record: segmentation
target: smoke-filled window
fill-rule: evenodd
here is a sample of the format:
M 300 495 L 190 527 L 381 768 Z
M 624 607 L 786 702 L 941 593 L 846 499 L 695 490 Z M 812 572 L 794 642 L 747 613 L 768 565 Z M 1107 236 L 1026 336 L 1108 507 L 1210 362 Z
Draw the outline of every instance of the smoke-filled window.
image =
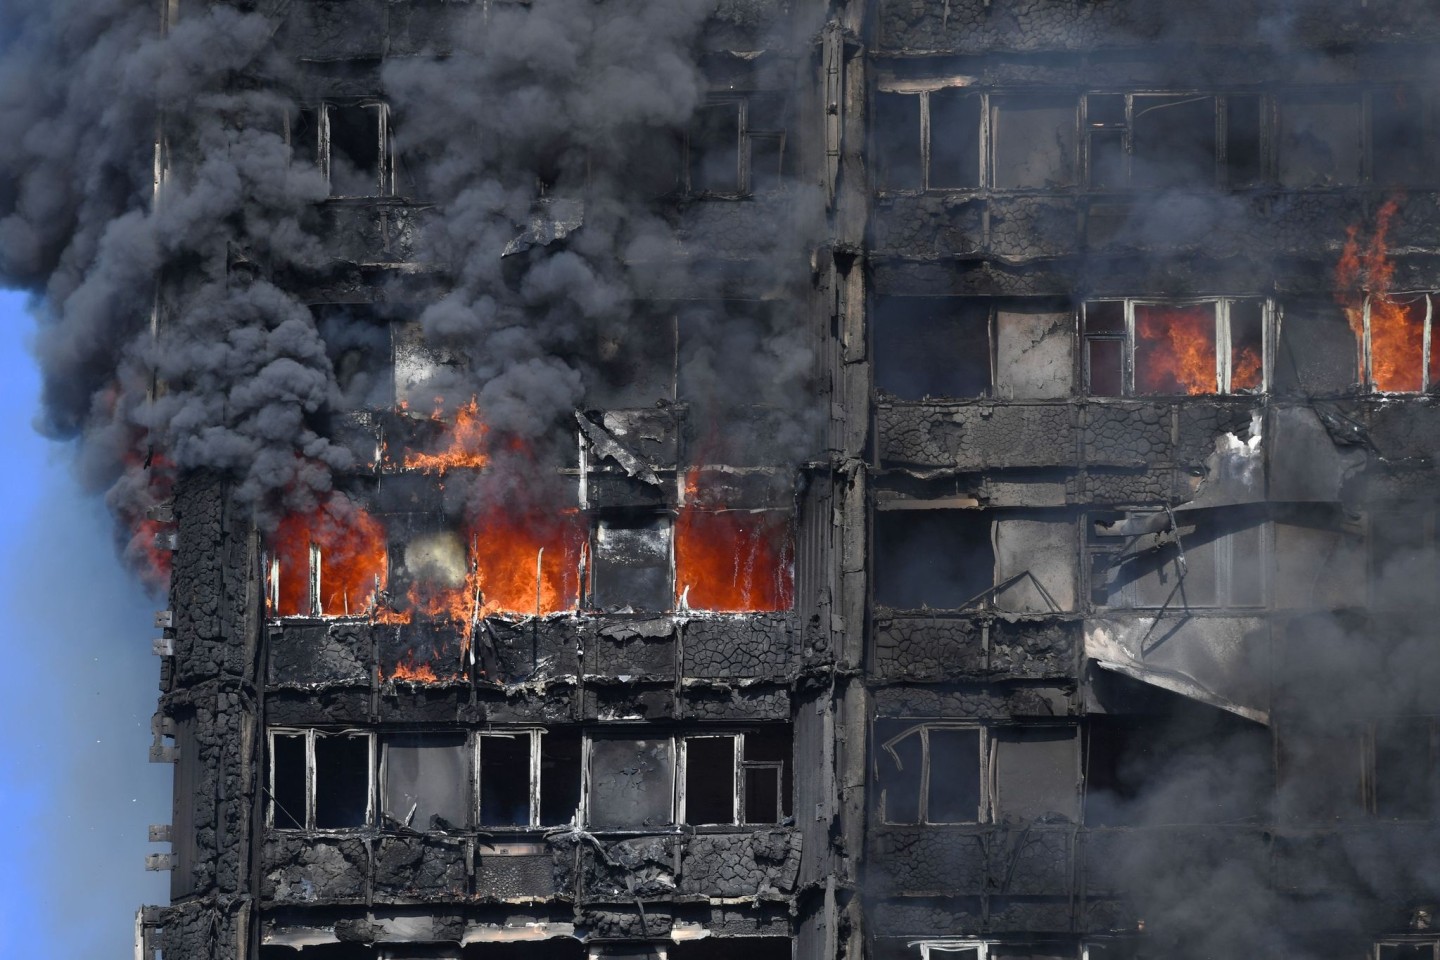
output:
M 877 161 L 876 186 L 883 191 L 920 191 L 932 189 L 974 189 L 982 184 L 982 148 L 981 121 L 985 104 L 981 95 L 959 87 L 939 87 L 935 89 L 903 92 L 880 91 L 875 94 L 872 134 Z
M 1314 396 L 1347 392 L 1356 385 L 1358 365 L 1357 340 L 1341 307 L 1330 301 L 1293 301 L 1285 303 L 1283 314 L 1279 321 L 1276 354 L 1273 366 L 1274 389 L 1276 393 L 1289 396 Z
M 388 105 L 367 100 L 343 103 L 325 103 L 315 108 L 304 108 L 295 112 L 290 119 L 289 135 L 293 159 L 298 163 L 315 163 L 326 177 L 333 197 L 371 197 L 388 196 L 394 193 L 394 153 Z
M 360 733 L 331 733 L 313 730 L 293 731 L 280 730 L 271 732 L 267 815 L 269 824 L 278 829 L 332 830 L 364 827 L 372 821 L 372 772 L 374 761 L 374 737 Z
M 682 745 L 684 822 L 699 825 L 776 824 L 791 814 L 791 732 L 787 727 L 739 733 L 707 734 L 684 738 Z
M 398 825 L 418 830 L 439 830 L 463 828 L 468 825 L 470 800 L 469 756 L 463 734 L 393 734 L 386 737 L 381 753 L 381 796 L 383 817 Z
M 1380 942 L 1375 945 L 1375 960 L 1437 960 L 1440 956 L 1440 940 L 1405 940 L 1403 941 Z
M 1278 110 L 1278 133 L 1277 154 L 1279 183 L 1287 187 L 1324 187 L 1353 185 L 1360 182 L 1362 167 L 1362 102 L 1358 90 L 1318 93 L 1290 94 L 1280 98 Z
M 1268 595 L 1267 564 L 1269 533 L 1263 515 L 1235 507 L 1223 511 L 1201 510 L 1172 514 L 1161 511 L 1134 511 L 1124 514 L 1094 514 L 1090 515 L 1091 595 L 1095 606 L 1119 609 L 1166 609 L 1179 612 L 1192 607 L 1264 607 Z
M 1079 770 L 1077 728 L 1066 725 L 988 727 L 953 723 L 879 719 L 875 720 L 875 770 L 879 787 L 879 806 L 883 822 L 897 824 L 931 824 L 991 822 L 1075 821 L 1079 810 Z
M 1158 94 L 1091 93 L 1085 98 L 1088 145 L 1088 182 L 1092 189 L 1107 190 L 1131 187 L 1145 189 L 1174 188 L 1199 189 L 1221 186 L 1251 186 L 1263 180 L 1263 114 L 1259 95 L 1235 94 L 1220 96 L 1203 92 Z
M 776 95 L 753 94 L 710 101 L 697 109 L 687 135 L 686 193 L 699 196 L 735 197 L 773 192 L 781 187 L 787 164 L 785 99 Z
M 1078 159 L 1078 131 L 1076 101 L 1073 96 L 993 96 L 989 96 L 989 117 L 991 185 L 998 189 L 1052 189 L 1073 186 L 1077 181 Z
M 1369 514 L 1370 604 L 1374 609 L 1387 611 L 1434 610 L 1440 599 L 1430 586 L 1440 581 L 1440 525 L 1433 507 L 1412 503 L 1371 510 Z
M 1074 311 L 1065 303 L 1042 299 L 888 296 L 877 299 L 871 324 L 876 390 L 902 400 L 995 396 L 1006 399 L 1056 399 L 1071 395 L 1073 387 Z
M 1124 300 L 1092 301 L 1084 304 L 1083 321 L 1087 393 L 1092 396 L 1161 396 L 1248 393 L 1262 393 L 1265 383 L 1265 332 L 1270 306 L 1260 299 L 1219 299 L 1189 302 Z

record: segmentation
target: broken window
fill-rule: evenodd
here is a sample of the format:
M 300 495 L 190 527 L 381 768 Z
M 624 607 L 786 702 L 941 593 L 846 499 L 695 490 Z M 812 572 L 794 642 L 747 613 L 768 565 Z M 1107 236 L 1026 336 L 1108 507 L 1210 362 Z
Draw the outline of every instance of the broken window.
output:
M 1098 190 L 1133 188 L 1202 188 L 1224 185 L 1235 187 L 1254 185 L 1263 178 L 1261 101 L 1258 95 L 1235 94 L 1225 95 L 1198 93 L 1090 94 L 1086 98 L 1089 186 Z
M 1296 93 L 1281 96 L 1278 107 L 1277 161 L 1279 182 L 1282 186 L 1294 188 L 1344 186 L 1360 183 L 1362 158 L 1361 97 L 1357 90 L 1319 93 Z
M 370 734 L 344 732 L 333 733 L 313 730 L 299 731 L 273 731 L 270 736 L 269 797 L 267 812 L 270 824 L 278 829 L 334 830 L 363 827 L 371 823 L 371 772 L 373 768 L 374 739 Z
M 687 137 L 689 194 L 732 197 L 767 193 L 779 188 L 786 170 L 786 124 L 784 99 L 776 96 L 754 95 L 713 101 L 698 107 Z
M 992 395 L 1007 399 L 1053 399 L 1070 395 L 1073 386 L 1074 312 L 1064 303 L 1040 299 L 1030 300 L 951 297 L 882 297 L 877 300 L 871 329 L 874 342 L 874 379 L 876 390 L 903 400 L 970 397 Z
M 373 197 L 394 195 L 394 153 L 390 128 L 389 110 L 387 104 L 370 101 L 359 101 L 351 103 L 326 103 L 317 108 L 300 109 L 290 119 L 290 141 L 293 157 L 296 162 L 317 164 L 328 179 L 331 197 Z
M 581 735 L 562 729 L 484 730 L 476 738 L 477 781 L 479 789 L 479 807 L 477 821 L 482 828 L 557 826 L 572 822 L 579 806 L 582 762 Z
M 381 770 L 382 813 L 389 821 L 418 830 L 442 830 L 462 828 L 468 825 L 470 801 L 470 761 L 464 734 L 393 734 L 386 737 L 382 747 Z
M 1072 96 L 990 96 L 989 103 L 992 186 L 998 189 L 1053 189 L 1076 184 L 1078 131 L 1076 102 Z
M 877 187 L 887 191 L 913 191 L 974 188 L 981 186 L 981 121 L 983 114 L 983 96 L 960 87 L 942 87 L 934 89 L 903 92 L 877 91 L 874 103 L 876 118 L 872 128 L 877 162 Z
M 956 610 L 973 602 L 983 602 L 994 584 L 995 560 L 992 542 L 990 517 L 977 511 L 958 509 L 895 510 L 879 509 L 874 515 L 874 599 L 878 605 L 899 609 L 935 608 Z
M 594 525 L 590 601 L 594 609 L 612 612 L 663 612 L 671 609 L 673 602 L 672 519 L 667 516 L 619 516 L 598 518 Z
M 1344 307 L 1350 329 L 1357 339 L 1359 380 L 1374 390 L 1382 392 L 1422 392 L 1440 382 L 1440 345 L 1432 347 L 1432 334 L 1435 309 L 1435 295 L 1424 293 L 1366 296 L 1360 304 Z
M 1268 598 L 1267 563 L 1269 532 L 1263 514 L 1237 507 L 1224 510 L 1194 510 L 1172 514 L 1159 510 L 1090 515 L 1091 596 L 1095 606 L 1116 609 L 1160 608 L 1178 611 L 1196 607 L 1262 607 Z
M 674 526 L 677 604 L 687 609 L 723 612 L 746 612 L 784 610 L 793 606 L 794 584 L 794 527 L 791 512 L 778 510 L 711 509 L 686 502 Z
M 1357 336 L 1352 330 L 1343 309 L 1331 302 L 1292 302 L 1286 304 L 1278 325 L 1278 346 L 1274 363 L 1274 384 L 1276 392 L 1291 396 L 1313 396 L 1339 393 L 1353 388 L 1357 381 Z
M 1180 395 L 1258 393 L 1264 390 L 1267 300 L 1223 298 L 1193 302 L 1160 302 L 1131 300 L 1089 301 L 1084 306 L 1085 367 L 1088 391 L 1091 396 Z
M 683 741 L 684 775 L 684 822 L 697 825 L 776 824 L 790 815 L 791 737 L 788 727 L 783 730 L 686 736 Z
M 368 614 L 387 582 L 387 556 L 385 532 L 379 521 L 356 503 L 335 497 L 309 514 L 286 514 L 270 537 L 267 576 L 267 598 L 272 616 L 358 616 Z
M 929 824 L 1050 820 L 1072 821 L 1078 818 L 1079 774 L 1076 728 L 1070 726 L 990 727 L 949 723 L 876 719 L 876 772 L 882 821 L 897 824 Z
M 674 818 L 675 742 L 670 738 L 641 738 L 590 738 L 588 746 L 588 800 L 587 823 L 593 829 L 646 829 L 673 824 Z

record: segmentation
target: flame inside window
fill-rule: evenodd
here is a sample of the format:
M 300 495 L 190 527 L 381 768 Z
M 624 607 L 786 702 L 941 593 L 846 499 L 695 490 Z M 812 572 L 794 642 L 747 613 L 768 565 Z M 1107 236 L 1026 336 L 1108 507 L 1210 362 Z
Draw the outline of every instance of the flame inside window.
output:
M 675 538 L 677 595 L 691 608 L 723 612 L 781 611 L 792 607 L 794 591 L 794 532 L 789 514 L 782 511 L 752 512 L 685 508 L 677 521 Z
M 1424 333 L 1427 305 L 1424 297 L 1404 302 L 1377 295 L 1370 300 L 1369 307 L 1371 381 L 1376 389 L 1387 392 L 1419 392 L 1423 387 L 1423 363 Z
M 367 614 L 386 582 L 385 538 L 381 524 L 360 506 L 336 496 L 309 515 L 292 514 L 283 518 L 270 542 L 274 564 L 272 590 L 273 614 L 280 616 L 306 616 L 317 612 L 328 617 Z M 318 603 L 312 603 L 312 590 L 318 586 Z
M 1137 304 L 1134 309 L 1135 325 L 1135 385 L 1137 393 L 1150 395 L 1211 394 L 1218 392 L 1216 355 L 1216 324 L 1214 303 L 1180 306 Z M 1255 378 L 1258 384 L 1258 357 Z
M 580 559 L 585 539 L 583 520 L 577 513 L 559 514 L 536 510 L 511 510 L 498 508 L 477 519 L 472 529 L 480 589 L 483 597 L 482 614 L 503 613 L 526 615 L 542 615 L 576 609 L 579 601 Z

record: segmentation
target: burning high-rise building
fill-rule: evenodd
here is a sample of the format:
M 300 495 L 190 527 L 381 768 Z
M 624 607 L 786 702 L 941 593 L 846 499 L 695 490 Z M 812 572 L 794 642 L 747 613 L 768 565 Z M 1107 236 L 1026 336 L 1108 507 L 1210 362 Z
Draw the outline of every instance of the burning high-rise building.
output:
M 153 760 L 175 764 L 174 822 L 154 828 L 173 898 L 138 915 L 137 956 L 210 960 L 602 960 L 1037 960 L 1169 957 L 1440 958 L 1440 639 L 1430 633 L 1440 589 L 1436 319 L 1440 278 L 1440 10 L 1424 0 L 264 0 L 15 0 L 3 14 L 11 95 L 0 107 L 0 260 L 7 278 L 41 293 L 48 431 L 81 438 L 86 476 L 113 504 L 128 557 L 167 594 Z

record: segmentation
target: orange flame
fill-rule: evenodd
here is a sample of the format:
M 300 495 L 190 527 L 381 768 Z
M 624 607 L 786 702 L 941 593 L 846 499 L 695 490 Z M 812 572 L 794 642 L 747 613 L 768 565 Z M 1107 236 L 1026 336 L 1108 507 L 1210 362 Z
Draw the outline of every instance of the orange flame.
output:
M 1388 256 L 1388 234 L 1402 201 L 1398 194 L 1388 199 L 1377 212 L 1375 228 L 1368 244 L 1361 247 L 1359 224 L 1353 224 L 1346 229 L 1346 241 L 1336 268 L 1336 299 L 1344 311 L 1357 343 L 1358 379 L 1365 382 L 1364 341 L 1366 290 L 1369 294 L 1370 332 L 1370 381 L 1377 390 L 1388 392 L 1418 392 L 1423 386 L 1425 303 L 1423 299 L 1406 303 L 1393 299 L 1391 293 L 1395 266 Z
M 781 511 L 726 511 L 724 504 L 706 503 L 700 489 L 699 470 L 691 470 L 686 479 L 686 503 L 680 510 L 675 529 L 676 584 L 678 605 L 718 612 L 754 612 L 790 609 L 794 599 L 794 530 L 789 515 Z
M 1137 304 L 1135 308 L 1135 368 L 1138 393 L 1155 395 L 1178 394 L 1212 394 L 1217 392 L 1215 308 L 1212 304 L 1177 306 Z M 1258 381 L 1259 359 L 1257 355 L 1253 372 L 1247 367 L 1241 373 Z
M 415 663 L 413 651 L 409 651 L 406 659 L 397 663 L 392 674 L 388 679 L 424 683 L 432 683 L 437 682 L 441 679 L 436 673 L 432 665 L 428 663 Z M 382 674 L 381 679 L 387 679 Z
M 481 616 L 496 614 L 541 615 L 575 609 L 579 602 L 579 567 L 585 539 L 583 521 L 576 510 L 558 514 L 533 506 L 508 509 L 498 506 L 473 519 L 470 529 L 478 572 L 478 584 L 482 594 Z
M 279 580 L 275 586 L 278 599 L 271 613 L 278 616 L 309 615 L 311 611 L 310 594 L 310 544 L 317 544 L 321 556 L 319 611 L 325 616 L 360 615 L 370 611 L 385 584 L 387 573 L 385 538 L 381 524 L 360 506 L 337 494 L 322 504 L 310 515 L 291 514 L 283 518 L 271 540 L 272 555 L 278 560 Z
M 447 470 L 455 468 L 482 468 L 490 461 L 486 449 L 486 440 L 489 428 L 479 413 L 478 400 L 473 398 L 457 410 L 454 424 L 449 429 L 450 443 L 444 450 L 431 454 L 407 451 L 403 463 L 404 468 L 443 475 Z M 442 402 L 437 399 L 437 406 L 431 418 L 435 420 L 443 419 Z

